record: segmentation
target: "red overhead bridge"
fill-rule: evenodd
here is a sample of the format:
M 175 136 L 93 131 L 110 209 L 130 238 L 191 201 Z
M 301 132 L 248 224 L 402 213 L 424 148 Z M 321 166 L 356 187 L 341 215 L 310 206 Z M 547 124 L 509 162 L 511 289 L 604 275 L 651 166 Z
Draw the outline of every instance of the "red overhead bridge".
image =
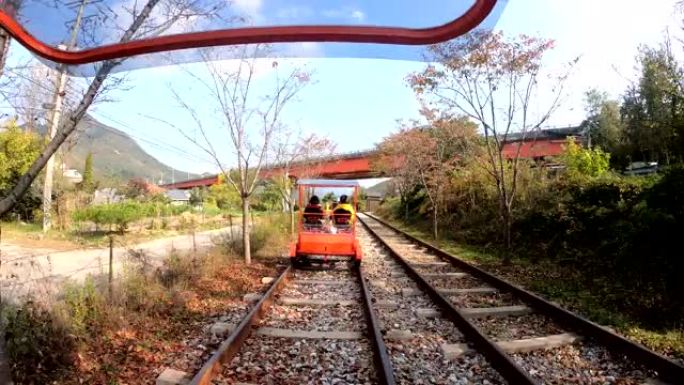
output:
M 380 177 L 385 176 L 372 168 L 372 161 L 376 154 L 375 150 L 345 154 L 335 155 L 325 158 L 317 159 L 311 163 L 301 163 L 290 166 L 289 176 L 295 178 L 302 176 L 312 176 L 329 179 L 362 179 Z M 582 132 L 578 126 L 558 129 L 547 129 L 532 137 L 523 139 L 513 134 L 504 146 L 503 152 L 506 157 L 513 158 L 520 147 L 520 157 L 543 160 L 545 158 L 556 156 L 562 153 L 564 144 L 568 136 L 582 137 Z M 197 187 L 207 187 L 219 183 L 218 174 L 207 177 L 159 186 L 168 189 L 191 189 Z M 267 178 L 282 175 L 285 171 L 282 165 L 275 164 L 264 167 L 261 172 L 261 178 Z

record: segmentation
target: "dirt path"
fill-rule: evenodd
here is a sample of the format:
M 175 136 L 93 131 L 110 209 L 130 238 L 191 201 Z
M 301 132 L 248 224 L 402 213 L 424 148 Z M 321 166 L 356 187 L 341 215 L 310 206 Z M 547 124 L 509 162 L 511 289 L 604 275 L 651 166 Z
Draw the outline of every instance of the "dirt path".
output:
M 81 281 L 89 275 L 104 275 L 108 274 L 109 248 L 83 249 L 61 251 L 44 248 L 28 248 L 3 242 L 1 246 L 2 254 L 2 265 L 0 269 L 0 289 L 4 298 L 17 298 L 30 293 L 36 296 L 51 294 L 57 286 L 66 280 Z M 157 239 L 133 245 L 114 247 L 114 274 L 120 274 L 123 268 L 123 263 L 130 250 L 138 250 L 144 252 L 147 257 L 149 263 L 158 265 L 167 257 L 172 250 L 183 251 L 193 250 L 193 240 L 191 235 L 180 235 L 171 237 Z M 196 233 L 195 240 L 197 249 L 206 249 L 214 244 L 213 240 L 224 234 L 230 233 L 230 227 Z

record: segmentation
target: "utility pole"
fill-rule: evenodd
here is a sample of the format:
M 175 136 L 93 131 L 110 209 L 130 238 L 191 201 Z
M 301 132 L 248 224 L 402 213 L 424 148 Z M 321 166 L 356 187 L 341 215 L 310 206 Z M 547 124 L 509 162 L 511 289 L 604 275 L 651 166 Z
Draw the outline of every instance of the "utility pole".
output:
M 48 132 L 50 142 L 56 134 L 61 118 L 67 78 L 66 64 L 59 64 L 57 71 L 57 86 L 53 101 L 54 106 Z M 43 193 L 43 232 L 47 232 L 51 226 L 51 215 L 52 195 L 54 176 L 54 154 L 48 161 L 45 170 L 46 172 Z M 80 4 L 71 34 L 68 46 L 59 45 L 61 49 L 73 49 L 76 45 L 78 33 L 83 16 L 84 10 L 89 0 L 81 0 Z

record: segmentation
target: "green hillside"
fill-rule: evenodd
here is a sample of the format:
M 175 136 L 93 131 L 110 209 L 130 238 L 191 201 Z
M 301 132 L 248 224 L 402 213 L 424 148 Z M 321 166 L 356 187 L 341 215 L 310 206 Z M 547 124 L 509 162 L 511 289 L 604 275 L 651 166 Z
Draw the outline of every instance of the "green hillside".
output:
M 107 185 L 114 184 L 134 178 L 143 178 L 158 181 L 162 173 L 165 181 L 170 181 L 173 172 L 176 182 L 197 177 L 199 175 L 179 170 L 174 170 L 147 153 L 127 134 L 117 129 L 106 125 L 88 116 L 80 123 L 74 138 L 64 146 L 64 160 L 67 166 L 82 171 L 86 157 L 89 152 L 93 153 L 93 166 L 95 179 Z

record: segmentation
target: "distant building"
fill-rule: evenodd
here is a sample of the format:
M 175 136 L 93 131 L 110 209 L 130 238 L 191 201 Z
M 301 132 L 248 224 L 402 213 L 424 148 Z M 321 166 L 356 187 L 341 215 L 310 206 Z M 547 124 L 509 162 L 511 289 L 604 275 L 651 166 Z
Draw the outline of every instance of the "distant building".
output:
M 117 190 L 113 188 L 102 188 L 104 189 L 99 189 L 94 192 L 93 199 L 91 204 L 94 205 L 106 204 L 117 203 L 123 201 L 125 197 L 123 195 L 117 194 Z
M 627 168 L 624 173 L 626 175 L 645 175 L 655 173 L 658 171 L 658 162 L 632 162 Z
M 190 191 L 184 190 L 175 189 L 173 190 L 167 190 L 164 194 L 169 198 L 171 205 L 180 205 L 189 204 L 190 198 Z
M 63 177 L 68 181 L 75 184 L 77 183 L 81 183 L 83 181 L 83 177 L 81 173 L 78 170 L 74 169 L 64 169 L 62 173 Z

